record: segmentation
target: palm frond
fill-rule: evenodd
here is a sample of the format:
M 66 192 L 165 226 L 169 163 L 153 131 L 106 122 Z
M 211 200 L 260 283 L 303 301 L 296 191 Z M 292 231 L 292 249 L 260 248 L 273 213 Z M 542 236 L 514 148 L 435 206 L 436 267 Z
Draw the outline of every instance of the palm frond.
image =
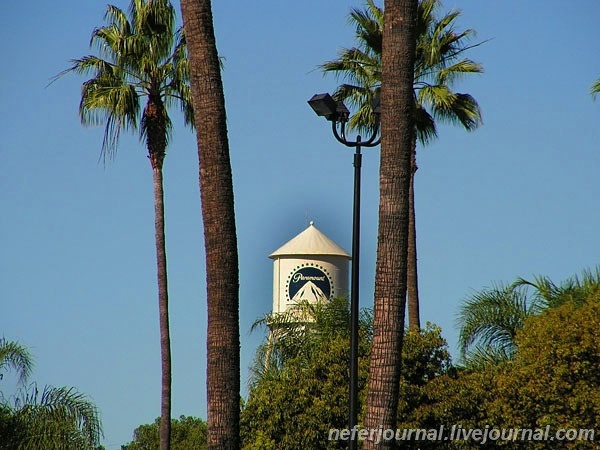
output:
M 312 303 L 302 300 L 282 313 L 274 313 L 268 314 L 256 320 L 252 326 L 251 331 L 261 328 L 265 328 L 269 330 L 267 341 L 262 344 L 252 366 L 252 384 L 266 376 L 278 377 L 281 373 L 281 369 L 287 361 L 296 358 L 307 358 L 335 336 L 345 335 L 349 336 L 350 313 L 347 298 L 335 298 L 328 301 Z M 359 330 L 367 336 L 372 335 L 372 312 L 362 309 L 359 321 Z
M 27 348 L 17 342 L 7 340 L 4 338 L 0 338 L 0 372 L 9 369 L 14 370 L 18 375 L 18 379 L 19 383 L 24 383 L 30 375 L 33 369 L 33 357 Z
M 156 137 L 163 133 L 162 137 L 151 141 L 158 145 L 167 146 L 172 123 L 167 110 L 174 105 L 183 113 L 185 123 L 193 127 L 194 119 L 191 91 L 189 85 L 189 68 L 185 38 L 182 29 L 175 30 L 175 11 L 169 0 L 131 0 L 128 13 L 112 5 L 107 6 L 105 16 L 106 26 L 94 29 L 89 46 L 97 49 L 100 56 L 89 55 L 72 61 L 72 65 L 57 75 L 52 82 L 70 72 L 92 77 L 83 83 L 79 111 L 82 125 L 105 125 L 101 153 L 102 158 L 114 156 L 121 131 L 139 131 L 140 138 L 150 145 L 149 135 Z M 157 104 L 165 106 L 157 122 L 158 129 L 151 132 L 148 127 L 152 126 L 148 118 L 144 117 L 140 100 L 145 97 Z
M 460 328 L 459 337 L 459 346 L 464 360 L 475 343 L 476 347 L 485 348 L 493 347 L 508 355 L 513 355 L 516 349 L 515 339 L 517 331 L 521 329 L 526 319 L 538 312 L 537 304 L 529 300 L 527 296 L 527 289 L 514 286 L 506 286 L 500 285 L 477 292 L 464 302 L 460 308 L 457 322 Z
M 436 13 L 439 8 L 439 0 L 421 0 L 418 5 L 417 24 L 417 37 L 420 42 L 422 37 L 426 36 L 428 32 L 431 28 L 434 22 Z
M 96 76 L 115 77 L 118 70 L 112 63 L 94 55 L 89 55 L 78 59 L 71 60 L 73 65 L 59 74 L 60 75 L 65 74 L 69 72 L 73 72 L 80 75 L 94 74 Z
M 104 18 L 106 22 L 110 25 L 114 25 L 120 29 L 125 30 L 128 34 L 132 32 L 130 23 L 125 12 L 121 9 L 113 5 L 108 4 L 107 7 Z
M 82 125 L 98 125 L 105 122 L 105 128 L 102 146 L 102 155 L 113 157 L 122 130 L 137 130 L 140 107 L 139 95 L 135 87 L 127 84 L 120 84 L 117 79 L 102 75 L 83 83 L 81 100 L 79 110 Z
M 512 359 L 513 355 L 507 352 L 505 348 L 493 346 L 486 346 L 476 345 L 475 347 L 467 351 L 463 359 L 463 367 L 470 371 L 480 371 L 487 370 L 509 361 Z
M 540 314 L 548 308 L 554 308 L 569 303 L 579 306 L 592 301 L 600 301 L 600 265 L 592 270 L 585 270 L 581 277 L 575 276 L 568 278 L 558 285 L 547 277 L 537 276 L 531 281 L 520 278 L 508 286 L 500 285 L 475 293 L 461 305 L 457 321 L 459 328 L 459 344 L 463 361 L 467 366 L 478 365 L 483 361 L 511 359 L 514 355 L 517 348 L 516 337 L 518 332 L 529 318 Z
M 125 65 L 128 60 L 133 61 L 135 55 L 141 51 L 136 45 L 139 41 L 135 39 L 135 36 L 131 34 L 130 27 L 128 24 L 124 29 L 119 28 L 115 23 L 109 26 L 94 28 L 90 41 L 90 48 L 96 48 L 102 57 L 109 59 L 113 64 L 120 65 Z
M 479 106 L 473 97 L 468 94 L 456 93 L 452 92 L 446 85 L 428 85 L 420 88 L 417 95 L 420 104 L 429 106 L 435 118 L 445 122 L 462 125 L 468 132 L 478 127 L 482 121 L 481 114 Z
M 592 269 L 584 270 L 580 278 L 576 275 L 568 278 L 563 281 L 558 285 L 547 277 L 537 276 L 531 281 L 521 278 L 517 279 L 513 285 L 516 286 L 528 286 L 534 288 L 534 296 L 537 302 L 544 307 L 558 307 L 568 302 L 572 303 L 579 306 L 588 302 L 600 299 L 600 265 Z
M 189 61 L 187 55 L 187 46 L 183 29 L 181 27 L 176 34 L 177 41 L 168 63 L 165 64 L 166 72 L 166 77 L 169 81 L 164 87 L 165 106 L 170 107 L 175 102 L 179 107 L 184 116 L 184 123 L 193 128 L 195 126 L 192 96 L 190 85 L 190 74 Z
M 280 379 L 283 372 L 284 361 L 281 352 L 278 347 L 273 346 L 271 340 L 273 335 L 269 335 L 269 340 L 258 347 L 251 365 L 249 369 L 250 373 L 248 381 L 248 385 L 251 389 L 257 385 L 260 381 L 271 380 L 275 381 Z
M 326 62 L 319 67 L 326 73 L 331 71 L 337 78 L 349 81 L 355 84 L 380 84 L 381 78 L 381 63 L 380 58 L 374 57 L 366 53 L 362 49 L 356 48 L 351 48 L 347 49 L 341 49 L 336 60 Z
M 36 384 L 32 384 L 26 388 L 22 388 L 15 399 L 14 404 L 13 414 L 20 427 L 25 430 L 23 441 L 19 445 L 19 449 L 64 448 L 79 450 L 88 450 L 98 445 L 103 434 L 99 413 L 95 405 L 87 397 L 73 388 L 45 386 L 40 394 Z
M 453 92 L 452 85 L 465 75 L 484 71 L 482 64 L 461 57 L 465 51 L 480 44 L 468 45 L 467 41 L 475 34 L 472 28 L 457 32 L 454 27 L 461 13 L 456 9 L 439 17 L 438 10 L 441 4 L 440 0 L 420 0 L 417 27 L 418 34 L 414 72 L 416 108 L 415 118 L 424 120 L 416 123 L 416 134 L 421 143 L 427 143 L 437 136 L 434 118 L 462 126 L 469 131 L 482 124 L 479 106 L 472 96 Z M 364 93 L 381 87 L 381 51 L 384 10 L 377 7 L 372 0 L 368 0 L 365 8 L 351 8 L 348 20 L 356 29 L 356 47 L 341 50 L 336 60 L 326 62 L 318 67 L 326 74 L 332 74 L 344 83 L 338 87 L 335 93 L 337 99 L 348 100 L 355 111 L 350 119 L 349 128 L 361 131 L 370 130 L 374 122 L 373 115 L 369 111 L 370 101 L 373 96 Z
M 479 73 L 483 73 L 483 66 L 479 63 L 477 63 L 468 59 L 464 59 L 449 66 L 439 70 L 436 75 L 438 84 L 453 84 L 458 79 L 468 74 Z
M 382 36 L 383 30 L 381 25 L 383 24 L 383 10 L 376 6 L 372 0 L 367 0 L 367 9 L 352 8 L 348 18 L 348 22 L 354 25 L 356 30 L 356 37 L 357 41 L 361 42 L 361 47 L 367 54 L 380 56 L 382 51 Z
M 417 134 L 417 140 L 423 144 L 426 144 L 437 137 L 437 131 L 435 121 L 433 117 L 429 113 L 422 105 L 417 102 L 415 104 L 415 127 Z
M 147 59 L 157 61 L 167 59 L 172 49 L 172 41 L 175 31 L 175 15 L 174 8 L 168 0 L 132 0 L 129 8 L 131 20 L 133 27 L 135 33 L 145 45 L 145 53 Z

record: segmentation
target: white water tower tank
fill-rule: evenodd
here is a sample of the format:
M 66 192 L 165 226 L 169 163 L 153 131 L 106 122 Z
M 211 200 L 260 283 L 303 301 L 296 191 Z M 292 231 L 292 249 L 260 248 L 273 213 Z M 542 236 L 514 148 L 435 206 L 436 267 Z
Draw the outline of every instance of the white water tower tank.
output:
M 348 278 L 350 255 L 342 248 L 322 233 L 310 222 L 309 227 L 268 256 L 274 260 L 273 295 L 273 313 L 280 313 L 286 311 L 288 307 L 303 299 L 312 302 L 348 295 Z

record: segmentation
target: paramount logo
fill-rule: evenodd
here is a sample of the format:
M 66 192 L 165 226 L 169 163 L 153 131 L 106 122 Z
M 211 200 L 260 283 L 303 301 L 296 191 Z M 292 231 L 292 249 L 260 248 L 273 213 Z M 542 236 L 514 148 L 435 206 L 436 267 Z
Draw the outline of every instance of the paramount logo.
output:
M 299 268 L 291 274 L 288 284 L 288 299 L 292 301 L 308 300 L 310 303 L 322 300 L 328 300 L 332 293 L 332 289 L 331 282 L 327 273 L 321 268 L 309 266 Z

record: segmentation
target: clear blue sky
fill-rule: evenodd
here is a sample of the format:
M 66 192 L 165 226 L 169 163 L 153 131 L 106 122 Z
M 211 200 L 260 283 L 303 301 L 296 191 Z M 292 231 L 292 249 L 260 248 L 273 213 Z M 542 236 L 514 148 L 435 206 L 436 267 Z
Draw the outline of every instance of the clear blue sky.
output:
M 81 79 L 71 75 L 46 88 L 49 78 L 68 66 L 68 59 L 87 55 L 91 29 L 102 24 L 105 2 L 66 0 L 59 2 L 4 2 L 0 8 L 0 32 L 4 68 L 0 75 L 1 234 L 0 277 L 2 288 L 0 334 L 29 346 L 37 359 L 33 379 L 42 384 L 71 385 L 90 395 L 101 409 L 108 450 L 118 449 L 129 440 L 136 425 L 152 422 L 159 414 L 160 376 L 151 171 L 145 150 L 135 137 L 123 136 L 116 161 L 103 165 L 98 163 L 102 129 L 81 127 L 77 114 Z M 456 356 L 455 318 L 459 304 L 473 291 L 497 282 L 544 273 L 557 281 L 600 263 L 599 140 L 600 103 L 591 100 L 588 87 L 600 74 L 597 33 L 600 4 L 594 0 L 571 2 L 551 0 L 511 1 L 447 0 L 445 7 L 463 9 L 461 25 L 478 30 L 478 39 L 491 41 L 471 52 L 471 57 L 485 65 L 486 73 L 464 80 L 456 89 L 474 95 L 483 109 L 484 127 L 472 133 L 440 126 L 438 141 L 419 152 L 416 192 L 422 319 L 440 325 Z M 349 251 L 351 242 L 352 152 L 334 141 L 327 123 L 313 114 L 306 102 L 313 94 L 333 90 L 337 82 L 313 69 L 322 61 L 334 58 L 339 47 L 353 45 L 352 31 L 346 24 L 348 8 L 361 2 L 308 0 L 297 2 L 215 2 L 214 13 L 219 53 L 226 58 L 224 74 L 240 254 L 241 297 L 242 385 L 246 385 L 247 369 L 261 334 L 248 335 L 252 320 L 270 311 L 272 303 L 272 262 L 266 256 L 315 220 L 317 227 Z M 205 417 L 205 347 L 206 307 L 204 257 L 195 136 L 177 120 L 165 167 L 167 237 L 173 355 L 173 413 Z M 372 305 L 377 221 L 378 183 L 378 149 L 370 149 L 364 156 L 361 296 L 363 305 Z M 13 388 L 6 378 L 0 387 L 6 394 Z

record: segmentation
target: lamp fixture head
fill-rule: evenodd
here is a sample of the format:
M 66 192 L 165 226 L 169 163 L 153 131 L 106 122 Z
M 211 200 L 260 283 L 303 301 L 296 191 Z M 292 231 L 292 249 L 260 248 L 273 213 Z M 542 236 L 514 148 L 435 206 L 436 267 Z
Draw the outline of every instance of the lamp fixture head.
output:
M 308 100 L 308 103 L 318 116 L 324 116 L 328 121 L 343 122 L 347 122 L 349 117 L 350 112 L 342 101 L 335 101 L 328 92 L 322 94 L 315 94 L 312 98 Z

